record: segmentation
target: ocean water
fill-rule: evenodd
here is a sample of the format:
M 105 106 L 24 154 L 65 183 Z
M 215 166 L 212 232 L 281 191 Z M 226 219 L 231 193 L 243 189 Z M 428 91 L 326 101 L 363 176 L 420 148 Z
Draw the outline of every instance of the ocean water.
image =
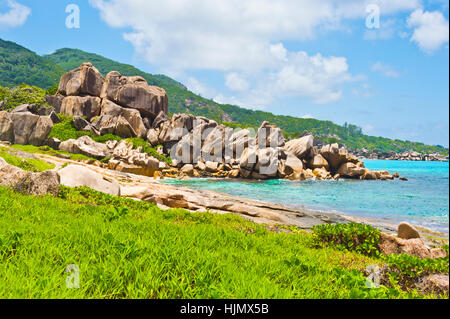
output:
M 299 181 L 277 180 L 264 181 L 209 179 L 193 179 L 185 181 L 173 180 L 164 180 L 165 183 L 184 186 L 195 189 L 211 190 L 247 198 L 283 204 L 299 208 L 309 208 L 335 212 L 349 216 L 368 218 L 397 223 L 406 221 L 412 224 L 447 233 L 449 232 L 449 162 L 424 162 L 365 160 L 366 167 L 372 170 L 387 170 L 392 173 L 398 172 L 403 177 L 407 177 L 409 181 L 361 181 L 357 180 L 323 181 Z

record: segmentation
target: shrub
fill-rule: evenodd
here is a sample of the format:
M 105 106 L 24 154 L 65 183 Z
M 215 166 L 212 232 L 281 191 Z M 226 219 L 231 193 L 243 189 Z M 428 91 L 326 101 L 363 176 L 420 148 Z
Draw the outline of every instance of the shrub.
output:
M 380 230 L 374 228 L 368 225 L 356 223 L 349 223 L 347 224 L 329 224 L 316 226 L 312 228 L 314 236 L 314 241 L 316 245 L 320 246 L 326 243 L 334 245 L 339 249 L 346 249 L 352 251 L 356 251 L 369 256 L 378 256 L 379 254 L 378 244 L 380 237 Z
M 9 111 L 20 105 L 25 104 L 34 104 L 40 106 L 44 106 L 49 107 L 45 100 L 46 91 L 40 88 L 23 84 L 14 88 L 0 87 L 0 101 L 4 101 L 3 110 Z

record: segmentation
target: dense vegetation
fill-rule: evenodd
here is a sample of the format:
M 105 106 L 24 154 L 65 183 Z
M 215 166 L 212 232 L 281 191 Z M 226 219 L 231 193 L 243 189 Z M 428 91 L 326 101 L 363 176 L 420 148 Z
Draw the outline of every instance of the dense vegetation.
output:
M 30 85 L 38 86 L 44 88 L 49 88 L 59 81 L 60 76 L 65 72 L 61 67 L 25 48 L 12 42 L 0 39 L 0 85 L 11 87 L 22 83 L 26 83 Z
M 169 97 L 169 113 L 191 113 L 195 115 L 207 117 L 230 126 L 249 127 L 258 127 L 264 121 L 268 121 L 280 127 L 288 138 L 295 138 L 306 132 L 310 132 L 327 143 L 339 143 L 354 149 L 361 149 L 365 148 L 371 151 L 376 150 L 383 152 L 393 151 L 398 152 L 413 150 L 423 153 L 437 152 L 448 155 L 448 150 L 439 146 L 431 146 L 416 142 L 395 140 L 381 137 L 375 137 L 362 134 L 362 129 L 354 125 L 348 124 L 341 126 L 329 121 L 323 121 L 312 119 L 303 119 L 290 116 L 283 116 L 261 111 L 255 111 L 232 105 L 222 105 L 193 93 L 180 83 L 164 75 L 153 75 L 143 72 L 132 66 L 111 60 L 98 55 L 74 49 L 61 49 L 52 54 L 40 57 L 30 51 L 10 42 L 0 41 L 0 47 L 6 47 L 0 50 L 10 50 L 20 52 L 22 55 L 26 53 L 31 56 L 29 63 L 43 71 L 39 72 L 34 71 L 31 80 L 15 76 L 15 68 L 4 68 L 5 78 L 12 78 L 0 84 L 11 86 L 19 85 L 24 82 L 46 88 L 54 86 L 58 81 L 63 69 L 67 71 L 75 68 L 84 62 L 91 61 L 99 70 L 104 75 L 113 70 L 117 70 L 124 75 L 139 75 L 146 79 L 149 84 L 162 87 L 166 90 Z M 56 77 L 43 74 L 46 68 L 39 63 L 34 64 L 33 60 L 49 63 L 54 63 Z M 39 74 L 40 81 L 33 80 L 35 74 Z M 19 65 L 24 65 L 24 61 L 18 60 Z
M 0 186 L 0 294 L 1 298 L 418 298 L 425 297 L 414 290 L 406 292 L 395 286 L 382 286 L 378 289 L 366 288 L 364 270 L 369 264 L 380 263 L 378 259 L 331 247 L 315 248 L 312 235 L 300 231 L 290 232 L 274 232 L 236 216 L 205 213 L 192 213 L 179 209 L 163 211 L 152 204 L 102 194 L 86 188 L 69 189 L 62 186 L 58 199 L 50 196 L 36 197 L 22 195 Z M 68 274 L 64 270 L 73 263 L 80 268 L 80 289 L 68 289 L 65 284 Z
M 39 106 L 48 106 L 45 100 L 45 96 L 50 93 L 51 90 L 45 90 L 41 88 L 24 84 L 22 84 L 12 88 L 4 87 L 0 86 L 0 101 L 3 101 L 3 105 L 0 110 L 4 110 L 9 111 L 22 104 L 33 104 Z

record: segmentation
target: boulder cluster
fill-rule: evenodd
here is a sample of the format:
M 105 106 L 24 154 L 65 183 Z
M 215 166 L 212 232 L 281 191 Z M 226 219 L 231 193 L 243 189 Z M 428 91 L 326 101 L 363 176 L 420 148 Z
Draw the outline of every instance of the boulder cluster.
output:
M 21 105 L 10 113 L 0 112 L 0 140 L 21 144 L 46 145 L 72 153 L 82 154 L 101 160 L 109 159 L 108 168 L 148 176 L 183 177 L 194 176 L 264 179 L 282 178 L 294 180 L 301 180 L 314 178 L 318 180 L 348 178 L 367 180 L 379 179 L 384 180 L 400 177 L 385 171 L 371 171 L 365 168 L 363 162 L 343 148 L 339 148 L 338 144 L 315 146 L 313 135 L 307 134 L 297 139 L 286 141 L 280 128 L 265 121 L 256 132 L 251 129 L 233 129 L 206 118 L 187 114 L 178 114 L 168 117 L 168 98 L 164 89 L 150 85 L 140 76 L 123 76 L 114 70 L 104 77 L 91 63 L 83 63 L 80 67 L 61 76 L 57 94 L 53 96 L 47 96 L 47 101 L 51 108 L 38 109 L 31 105 Z M 151 146 L 158 147 L 160 154 L 173 159 L 170 168 L 166 162 L 161 162 L 125 141 L 110 141 L 105 144 L 95 142 L 87 136 L 62 142 L 54 138 L 46 139 L 53 125 L 59 121 L 58 112 L 73 118 L 72 123 L 78 131 L 88 131 L 95 136 L 111 134 L 124 138 L 140 138 L 148 141 Z
M 373 159 L 391 160 L 406 161 L 436 161 L 445 162 L 449 160 L 449 157 L 436 153 L 422 154 L 413 150 L 400 153 L 392 152 L 381 152 L 377 150 L 370 151 L 365 148 L 361 150 L 352 150 L 352 153 L 360 158 Z

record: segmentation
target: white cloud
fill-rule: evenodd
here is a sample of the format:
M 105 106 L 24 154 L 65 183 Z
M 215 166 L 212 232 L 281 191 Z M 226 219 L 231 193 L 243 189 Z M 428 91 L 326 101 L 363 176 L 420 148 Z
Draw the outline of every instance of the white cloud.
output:
M 375 63 L 374 63 L 371 68 L 372 71 L 377 72 L 381 74 L 386 77 L 391 77 L 395 78 L 399 77 L 399 73 L 391 66 L 383 63 L 379 61 Z
M 238 74 L 234 72 L 226 75 L 226 86 L 231 90 L 240 92 L 245 91 L 249 89 L 249 84 L 243 77 Z
M 366 6 L 370 3 L 379 4 L 383 16 L 416 9 L 420 4 L 420 0 L 323 0 L 319 1 L 299 0 L 192 0 L 188 1 L 174 0 L 90 0 L 91 5 L 99 9 L 102 19 L 112 27 L 131 29 L 123 37 L 134 46 L 138 55 L 144 60 L 162 69 L 177 72 L 188 72 L 192 70 L 210 70 L 224 73 L 225 85 L 237 95 L 229 98 L 217 94 L 215 99 L 239 101 L 241 105 L 260 108 L 286 96 L 310 99 L 316 103 L 327 103 L 341 99 L 344 84 L 356 78 L 350 74 L 346 58 L 320 55 L 287 50 L 283 43 L 290 41 L 295 42 L 312 39 L 324 31 L 346 29 L 345 20 L 361 19 L 363 25 L 366 14 Z M 204 91 L 194 83 L 190 84 L 199 91 Z
M 28 17 L 31 13 L 31 9 L 13 0 L 8 0 L 6 3 L 9 10 L 5 13 L 0 13 L 0 27 L 17 27 L 23 25 L 26 21 Z
M 418 9 L 412 13 L 408 19 L 408 28 L 415 28 L 410 41 L 416 42 L 423 51 L 430 53 L 437 50 L 445 43 L 449 42 L 449 21 L 445 19 L 442 13 L 438 11 L 429 12 Z
M 200 95 L 206 98 L 210 98 L 216 95 L 217 93 L 214 89 L 202 83 L 195 78 L 193 77 L 188 77 L 187 79 L 186 86 L 189 90 L 196 94 Z
M 303 119 L 312 119 L 313 117 L 314 116 L 310 114 L 306 114 L 301 117 Z

